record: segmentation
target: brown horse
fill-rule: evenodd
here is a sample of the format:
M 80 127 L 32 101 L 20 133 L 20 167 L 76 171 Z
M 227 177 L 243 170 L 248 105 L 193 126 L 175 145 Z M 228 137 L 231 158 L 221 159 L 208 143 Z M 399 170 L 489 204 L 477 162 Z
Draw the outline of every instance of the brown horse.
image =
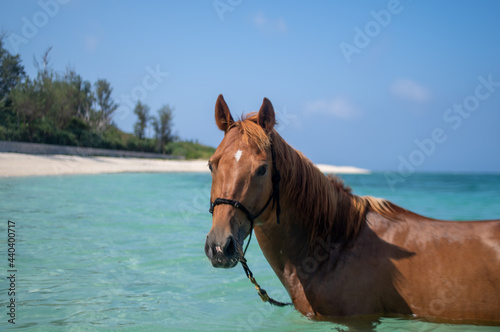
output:
M 253 228 L 264 255 L 290 296 L 296 309 L 307 317 L 320 320 L 334 320 L 340 317 L 360 315 L 389 315 L 398 314 L 438 319 L 495 324 L 500 323 L 500 220 L 460 222 L 433 220 L 411 212 L 383 199 L 356 196 L 338 178 L 325 176 L 313 163 L 285 142 L 275 130 L 275 113 L 269 100 L 265 98 L 259 112 L 235 122 L 221 94 L 216 102 L 215 117 L 217 126 L 225 133 L 223 140 L 209 161 L 212 176 L 211 207 L 213 214 L 212 227 L 206 239 L 205 251 L 214 267 L 233 268 L 243 257 L 242 244 Z

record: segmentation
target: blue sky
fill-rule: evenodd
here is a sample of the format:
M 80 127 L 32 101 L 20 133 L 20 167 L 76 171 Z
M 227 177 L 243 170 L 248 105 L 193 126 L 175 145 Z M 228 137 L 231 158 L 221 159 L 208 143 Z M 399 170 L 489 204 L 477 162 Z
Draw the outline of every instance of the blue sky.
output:
M 234 116 L 259 109 L 264 96 L 272 101 L 278 116 L 280 135 L 315 162 L 362 167 L 380 171 L 391 170 L 409 173 L 419 171 L 500 172 L 500 1 L 391 1 L 260 1 L 238 0 L 118 1 L 66 0 L 12 1 L 1 0 L 0 5 L 0 28 L 8 34 L 4 44 L 11 52 L 20 54 L 28 74 L 34 76 L 33 56 L 40 57 L 50 45 L 52 67 L 61 73 L 70 65 L 85 79 L 93 82 L 102 77 L 111 82 L 114 99 L 121 105 L 114 119 L 120 129 L 131 132 L 136 119 L 130 106 L 139 100 L 150 106 L 153 113 L 166 103 L 175 107 L 174 130 L 182 139 L 196 139 L 205 144 L 217 146 L 223 135 L 214 124 L 214 105 L 218 94 L 222 92 Z

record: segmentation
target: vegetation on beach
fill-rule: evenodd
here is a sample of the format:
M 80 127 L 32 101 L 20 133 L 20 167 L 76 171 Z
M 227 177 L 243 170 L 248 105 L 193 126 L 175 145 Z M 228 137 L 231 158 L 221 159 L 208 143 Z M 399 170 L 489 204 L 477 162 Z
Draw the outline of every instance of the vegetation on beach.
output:
M 170 142 L 165 146 L 172 155 L 184 156 L 188 159 L 209 159 L 211 155 L 215 152 L 215 148 L 203 145 L 196 141 L 182 141 L 179 140 Z
M 0 140 L 53 144 L 160 153 L 184 156 L 189 159 L 198 158 L 206 158 L 216 150 L 193 141 L 182 141 L 172 130 L 174 108 L 167 104 L 158 109 L 156 116 L 150 115 L 150 107 L 138 101 L 135 106 L 134 113 L 138 119 L 134 127 L 134 134 L 126 133 L 119 129 L 112 120 L 119 106 L 112 98 L 112 87 L 106 79 L 99 79 L 94 84 L 84 79 L 70 67 L 63 73 L 56 73 L 50 66 L 50 48 L 45 52 L 40 61 L 34 60 L 38 71 L 36 78 L 31 78 L 26 74 L 19 55 L 13 55 L 3 47 L 2 35 L 0 37 Z

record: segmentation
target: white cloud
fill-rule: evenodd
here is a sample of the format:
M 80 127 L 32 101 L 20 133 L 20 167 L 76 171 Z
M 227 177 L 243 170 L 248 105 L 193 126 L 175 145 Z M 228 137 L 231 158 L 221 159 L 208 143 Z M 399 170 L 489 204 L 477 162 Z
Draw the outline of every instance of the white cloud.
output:
M 287 26 L 285 20 L 282 18 L 280 18 L 275 21 L 275 26 L 276 30 L 277 30 L 284 33 L 287 31 Z
M 347 119 L 356 118 L 359 114 L 359 110 L 346 99 L 341 97 L 336 97 L 331 99 L 320 99 L 310 102 L 305 105 L 305 112 L 310 114 L 315 113 L 330 115 L 338 118 Z
M 99 41 L 97 37 L 93 36 L 86 36 L 85 39 L 85 49 L 89 52 L 93 53 L 96 50 L 99 43 Z
M 256 14 L 253 19 L 254 25 L 259 28 L 261 28 L 265 26 L 267 22 L 267 20 L 265 16 L 264 16 L 262 12 L 260 12 Z
M 286 22 L 283 18 L 271 19 L 267 18 L 262 12 L 260 12 L 253 16 L 253 22 L 254 26 L 260 30 L 265 33 L 287 33 L 287 26 Z
M 394 95 L 400 98 L 415 102 L 422 103 L 427 102 L 430 98 L 430 91 L 426 88 L 411 80 L 405 79 L 397 79 L 390 87 L 390 92 Z

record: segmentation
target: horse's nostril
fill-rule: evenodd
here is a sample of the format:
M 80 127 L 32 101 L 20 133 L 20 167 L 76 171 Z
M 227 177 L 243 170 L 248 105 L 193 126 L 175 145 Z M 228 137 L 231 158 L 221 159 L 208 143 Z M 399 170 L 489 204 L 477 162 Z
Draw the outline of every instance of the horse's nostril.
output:
M 212 259 L 213 255 L 213 251 L 209 244 L 208 245 L 208 240 L 205 245 L 205 252 L 207 257 L 211 259 Z
M 236 253 L 236 246 L 235 241 L 233 236 L 230 236 L 227 241 L 224 250 L 226 257 L 233 257 Z

